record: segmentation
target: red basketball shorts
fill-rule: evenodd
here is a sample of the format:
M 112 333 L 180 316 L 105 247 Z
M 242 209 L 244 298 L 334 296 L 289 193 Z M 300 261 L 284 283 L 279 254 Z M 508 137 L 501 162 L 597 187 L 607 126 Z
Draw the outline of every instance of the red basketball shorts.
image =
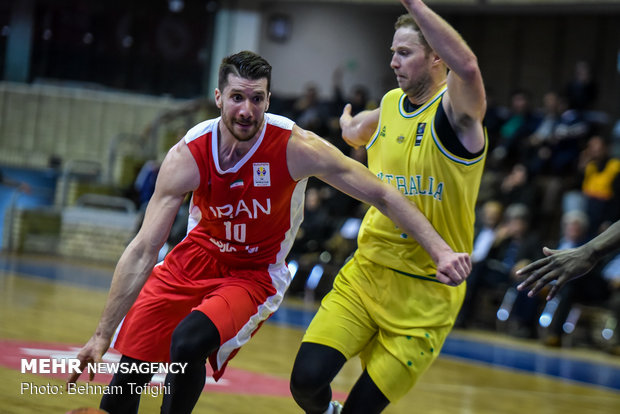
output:
M 170 252 L 163 263 L 155 266 L 140 294 L 119 328 L 113 347 L 126 356 L 149 362 L 169 362 L 171 337 L 176 326 L 192 311 L 197 310 L 204 313 L 217 327 L 220 337 L 220 348 L 208 358 L 214 371 L 214 378 L 219 379 L 229 359 L 233 357 L 241 346 L 246 343 L 262 324 L 277 309 L 285 291 L 275 288 L 272 282 L 275 272 L 276 279 L 289 271 L 284 264 L 276 269 L 255 270 L 230 268 L 218 262 L 198 245 L 187 238 Z

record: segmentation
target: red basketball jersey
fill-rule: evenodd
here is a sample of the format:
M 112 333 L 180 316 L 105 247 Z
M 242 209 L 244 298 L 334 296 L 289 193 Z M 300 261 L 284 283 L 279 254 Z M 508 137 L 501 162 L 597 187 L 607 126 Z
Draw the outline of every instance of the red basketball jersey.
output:
M 221 169 L 218 156 L 218 126 L 220 118 L 206 121 L 197 125 L 186 134 L 185 140 L 198 166 L 200 173 L 200 185 L 193 195 L 191 211 L 200 210 L 198 217 L 193 213 L 190 219 L 190 227 L 187 237 L 207 250 L 219 261 L 231 267 L 257 269 L 283 263 L 294 241 L 296 233 L 303 219 L 303 204 L 306 179 L 297 182 L 291 178 L 287 166 L 286 149 L 294 123 L 289 119 L 277 115 L 265 114 L 265 122 L 259 138 L 251 149 L 237 164 L 226 170 Z

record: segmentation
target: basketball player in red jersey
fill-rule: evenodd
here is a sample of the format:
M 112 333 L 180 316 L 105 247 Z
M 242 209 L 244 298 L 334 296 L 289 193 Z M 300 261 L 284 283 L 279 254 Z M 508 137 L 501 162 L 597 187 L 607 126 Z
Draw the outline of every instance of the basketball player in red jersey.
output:
M 83 368 L 90 362 L 98 362 L 110 346 L 117 327 L 121 324 L 113 347 L 123 354 L 121 362 L 137 364 L 148 362 L 173 362 L 187 364 L 183 373 L 169 373 L 166 378 L 162 413 L 191 413 L 205 384 L 207 359 L 212 366 L 216 380 L 222 375 L 227 363 L 279 306 L 291 279 L 285 261 L 303 217 L 304 190 L 308 176 L 315 176 L 345 193 L 377 207 L 426 248 L 438 265 L 438 278 L 452 285 L 460 284 L 469 274 L 471 266 L 468 254 L 453 252 L 417 208 L 393 187 L 384 184 L 361 164 L 345 156 L 333 146 L 313 133 L 300 128 L 287 118 L 266 113 L 269 106 L 271 67 L 263 58 L 251 52 L 241 52 L 222 60 L 215 98 L 222 117 L 202 122 L 194 127 L 170 150 L 162 164 L 154 193 L 147 207 L 143 225 L 118 262 L 104 311 L 94 334 L 78 354 Z M 110 384 L 124 391 L 103 396 L 100 407 L 112 414 L 137 412 L 141 395 L 131 394 L 131 384 L 144 384 L 150 382 L 151 374 L 133 372 L 115 374 Z M 156 264 L 157 254 L 167 237 L 185 194 L 193 192 L 187 237 L 170 252 L 162 263 Z M 68 382 L 75 382 L 80 374 L 73 374 Z

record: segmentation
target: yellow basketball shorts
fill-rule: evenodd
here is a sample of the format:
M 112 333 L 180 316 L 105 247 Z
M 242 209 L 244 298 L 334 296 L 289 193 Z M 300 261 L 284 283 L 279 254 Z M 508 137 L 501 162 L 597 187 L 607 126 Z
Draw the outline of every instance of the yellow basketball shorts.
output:
M 454 287 L 431 281 L 418 279 L 413 275 L 406 275 L 373 262 L 356 252 L 353 258 L 341 269 L 334 282 L 333 288 L 324 298 L 318 311 L 304 335 L 303 341 L 321 344 L 337 349 L 348 359 L 358 354 L 364 368 L 384 395 L 392 402 L 396 402 L 408 392 L 435 359 L 452 327 L 462 304 L 465 292 L 465 284 Z

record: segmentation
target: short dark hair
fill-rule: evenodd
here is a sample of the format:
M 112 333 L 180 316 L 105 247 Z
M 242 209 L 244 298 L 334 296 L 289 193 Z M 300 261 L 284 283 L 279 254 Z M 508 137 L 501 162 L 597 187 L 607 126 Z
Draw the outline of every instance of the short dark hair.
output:
M 408 14 L 403 14 L 399 16 L 394 26 L 395 30 L 404 27 L 408 27 L 418 32 L 419 39 L 421 43 L 424 47 L 427 52 L 428 53 L 432 52 L 432 49 L 428 43 L 419 27 L 411 15 L 407 13 Z
M 262 56 L 250 51 L 241 51 L 241 52 L 225 57 L 221 63 L 219 71 L 218 87 L 222 92 L 228 83 L 228 75 L 231 74 L 247 79 L 254 80 L 265 78 L 267 79 L 267 92 L 270 92 L 271 76 L 272 67 Z

